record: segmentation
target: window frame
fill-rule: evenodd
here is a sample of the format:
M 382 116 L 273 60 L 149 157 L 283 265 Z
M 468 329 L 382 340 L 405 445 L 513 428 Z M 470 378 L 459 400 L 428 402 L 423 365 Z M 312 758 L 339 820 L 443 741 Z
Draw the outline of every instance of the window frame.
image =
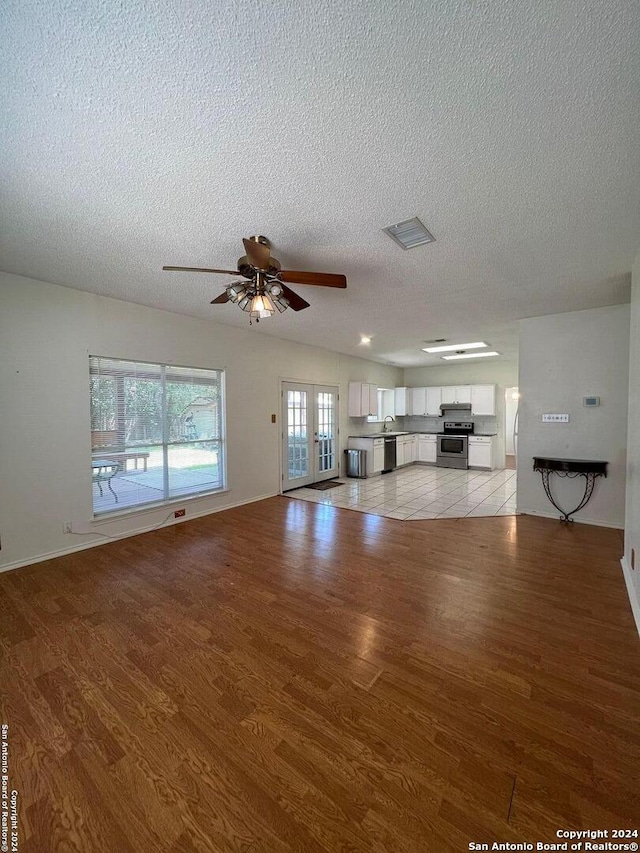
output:
M 89 409 L 90 429 L 93 434 L 93 399 L 91 379 L 98 376 L 118 376 L 159 381 L 161 388 L 161 440 L 149 440 L 149 445 L 160 447 L 162 454 L 163 486 L 164 494 L 161 498 L 120 507 L 116 504 L 112 509 L 96 510 L 94 484 L 91 482 L 91 505 L 93 522 L 99 522 L 110 517 L 151 511 L 192 500 L 229 492 L 227 470 L 226 377 L 226 368 L 197 367 L 129 358 L 89 354 Z M 206 378 L 197 373 L 217 374 L 219 379 L 201 383 L 217 389 L 219 401 L 219 438 L 171 439 L 169 432 L 169 420 L 171 415 L 167 401 L 167 383 L 195 383 Z M 220 486 L 176 495 L 168 495 L 169 448 L 211 443 L 217 443 Z M 118 364 L 153 368 L 153 370 L 127 373 L 126 368 L 117 369 Z M 193 377 L 170 374 L 170 370 L 193 372 Z M 96 362 L 114 367 L 112 371 L 93 368 Z M 91 438 L 90 443 L 90 464 L 97 453 Z

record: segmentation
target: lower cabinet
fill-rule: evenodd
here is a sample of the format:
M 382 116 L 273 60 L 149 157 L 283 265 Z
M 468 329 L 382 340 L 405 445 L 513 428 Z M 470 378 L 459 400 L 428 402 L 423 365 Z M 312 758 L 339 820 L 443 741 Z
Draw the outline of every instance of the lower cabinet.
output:
M 468 463 L 469 467 L 490 469 L 494 469 L 493 446 L 493 438 L 490 436 L 470 436 L 468 444 Z
M 437 435 L 418 435 L 418 440 L 417 457 L 416 461 L 434 464 L 436 463 L 437 447 Z
M 396 467 L 413 463 L 417 458 L 417 443 L 418 435 L 409 434 L 404 436 L 398 436 L 396 440 Z
M 366 475 L 369 477 L 382 471 L 384 467 L 384 438 L 378 438 L 354 437 L 349 437 L 348 442 L 348 448 L 362 450 L 366 451 Z
M 416 462 L 431 464 L 435 465 L 437 461 L 437 436 L 433 434 L 411 434 L 396 437 L 396 468 Z M 468 464 L 470 468 L 479 468 L 491 470 L 496 467 L 494 455 L 495 444 L 493 436 L 470 436 L 468 446 Z M 349 437 L 348 448 L 366 450 L 366 455 L 367 476 L 378 474 L 384 469 L 384 438 Z
M 374 440 L 373 444 L 373 448 L 371 456 L 371 470 L 368 469 L 368 473 L 380 473 L 384 467 L 384 458 L 385 454 L 384 449 L 384 440 Z

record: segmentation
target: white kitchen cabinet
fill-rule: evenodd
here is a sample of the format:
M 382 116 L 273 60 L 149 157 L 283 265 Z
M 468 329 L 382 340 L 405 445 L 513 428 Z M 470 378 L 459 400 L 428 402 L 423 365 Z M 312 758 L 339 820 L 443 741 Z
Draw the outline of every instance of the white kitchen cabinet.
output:
M 407 389 L 410 393 L 410 409 L 409 414 L 413 415 L 430 416 L 440 416 L 441 391 L 443 390 L 439 387 L 420 387 Z
M 374 416 L 378 416 L 378 390 L 376 385 L 363 383 L 361 395 L 362 413 L 363 415 Z M 368 411 L 365 410 L 368 403 Z
M 472 415 L 478 415 L 495 416 L 496 412 L 495 402 L 496 402 L 496 385 L 475 385 L 471 387 L 471 399 Z
M 405 416 L 410 414 L 409 403 L 410 402 L 409 398 L 411 389 L 404 387 L 394 388 L 394 416 Z
M 410 435 L 408 439 L 407 445 L 408 449 L 408 453 L 410 457 L 407 461 L 412 463 L 417 460 L 418 435 Z
M 349 437 L 348 442 L 348 448 L 366 451 L 366 475 L 368 477 L 381 472 L 384 467 L 384 438 L 372 438 L 364 437 Z
M 442 401 L 442 387 L 428 387 L 425 389 L 426 393 L 426 403 L 425 414 L 433 416 L 441 416 L 440 406 Z
M 371 474 L 380 473 L 384 467 L 384 440 L 375 439 L 373 445 Z
M 426 412 L 426 388 L 422 387 L 418 387 L 409 389 L 410 394 L 410 409 L 409 413 L 412 415 L 424 415 Z
M 418 438 L 417 461 L 434 464 L 436 463 L 437 447 L 437 435 L 419 435 Z
M 445 386 L 441 388 L 441 404 L 454 403 L 471 403 L 471 386 Z
M 411 434 L 396 437 L 396 467 L 398 467 L 409 464 L 415 461 L 415 453 L 414 449 L 416 441 L 416 436 Z
M 349 382 L 348 413 L 349 417 L 356 417 L 377 416 L 378 412 L 378 391 L 377 386 L 369 383 L 359 382 Z
M 478 468 L 493 469 L 493 445 L 494 447 L 493 437 L 489 436 L 470 436 L 468 442 L 468 466 L 474 468 Z

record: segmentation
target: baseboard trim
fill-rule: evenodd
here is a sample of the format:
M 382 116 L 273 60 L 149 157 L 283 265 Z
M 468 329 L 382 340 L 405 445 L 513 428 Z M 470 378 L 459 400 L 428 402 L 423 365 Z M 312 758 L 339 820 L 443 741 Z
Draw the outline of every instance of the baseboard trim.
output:
M 108 535 L 94 530 L 79 531 L 73 535 L 95 536 L 100 538 L 73 546 L 34 556 L 23 560 L 19 560 L 0 566 L 0 574 L 5 572 L 46 561 L 99 546 L 107 543 L 176 525 L 209 515 L 278 496 L 278 492 L 274 492 L 212 509 L 203 510 L 178 519 L 170 518 L 160 524 L 152 524 L 112 535 Z M 105 527 L 108 522 L 102 521 L 100 526 Z M 112 519 L 119 522 L 121 517 Z
M 576 523 L 622 530 L 624 529 L 624 523 L 616 523 L 594 519 L 580 518 L 576 517 L 572 520 Z M 518 507 L 516 512 L 519 514 L 529 515 L 534 516 L 558 520 L 561 520 L 559 513 L 550 513 L 533 510 L 529 510 Z
M 640 635 L 640 601 L 634 586 L 632 578 L 631 569 L 624 555 L 621 560 L 621 565 L 631 607 L 639 637 Z

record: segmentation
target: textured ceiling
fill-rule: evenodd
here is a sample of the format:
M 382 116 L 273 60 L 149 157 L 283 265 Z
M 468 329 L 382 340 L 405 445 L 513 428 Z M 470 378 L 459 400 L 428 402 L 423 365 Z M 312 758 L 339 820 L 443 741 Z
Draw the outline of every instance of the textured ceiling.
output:
M 445 0 L 248 2 L 244 0 L 174 4 L 102 0 L 7 0 L 2 9 L 2 178 L 0 268 L 27 276 L 241 327 L 249 321 L 234 305 L 210 306 L 229 280 L 221 276 L 161 272 L 162 264 L 234 267 L 245 235 L 267 234 L 284 268 L 346 273 L 348 290 L 296 287 L 313 307 L 299 314 L 289 311 L 262 322 L 254 331 L 402 365 L 429 364 L 420 347 L 426 339 L 484 340 L 508 355 L 517 352 L 516 319 L 627 301 L 631 262 L 640 242 L 640 4 L 635 0 L 539 0 Z M 404 252 L 379 229 L 417 214 L 435 235 L 437 243 Z M 374 336 L 368 348 L 358 344 L 361 332 Z

